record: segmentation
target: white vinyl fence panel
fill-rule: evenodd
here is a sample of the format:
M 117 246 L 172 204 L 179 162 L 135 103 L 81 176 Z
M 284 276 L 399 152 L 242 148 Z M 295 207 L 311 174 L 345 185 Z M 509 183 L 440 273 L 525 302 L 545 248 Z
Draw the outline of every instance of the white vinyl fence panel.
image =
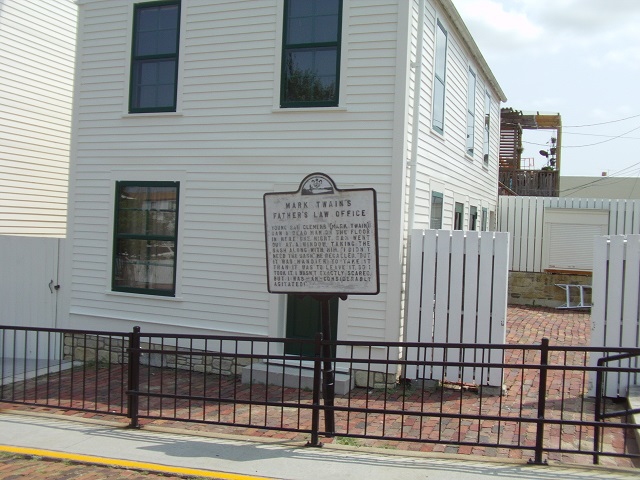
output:
M 492 232 L 429 230 L 415 230 L 411 233 L 405 341 L 425 343 L 424 350 L 408 349 L 405 358 L 410 361 L 425 361 L 424 366 L 408 365 L 405 372 L 407 378 L 469 383 L 502 387 L 502 368 L 472 368 L 446 367 L 446 372 L 442 366 L 429 364 L 446 360 L 453 362 L 479 362 L 489 365 L 503 362 L 503 351 L 488 348 L 483 350 L 450 348 L 431 348 L 431 343 L 504 344 L 506 339 L 506 326 L 509 237 L 508 233 Z
M 520 197 L 500 196 L 499 201 L 498 231 L 511 233 L 511 257 L 510 270 L 525 272 L 543 272 L 543 254 L 546 240 L 543 234 L 545 220 L 545 209 L 554 208 L 585 210 L 609 210 L 608 235 L 640 234 L 640 200 L 612 199 L 592 199 L 524 196 Z
M 62 239 L 52 238 L 10 236 L 0 235 L 0 306 L 0 325 L 26 327 L 55 328 L 58 290 L 54 287 L 58 284 L 59 256 Z M 15 334 L 4 333 L 0 343 L 0 356 L 15 356 L 19 358 L 34 358 L 37 352 L 39 357 L 46 356 L 51 348 L 50 342 L 42 335 L 30 335 L 27 339 L 23 331 Z
M 627 347 L 636 348 L 640 347 L 640 235 L 616 235 L 596 238 L 594 244 L 594 262 L 591 318 L 592 320 L 591 347 Z M 605 395 L 610 397 L 627 396 L 629 386 L 640 384 L 640 375 L 628 373 L 606 375 Z M 624 360 L 609 364 L 613 366 L 638 368 L 639 361 L 637 357 L 630 360 Z M 592 374 L 590 380 L 590 395 L 595 395 L 595 374 Z M 599 357 L 593 354 L 590 358 L 590 365 L 595 366 Z

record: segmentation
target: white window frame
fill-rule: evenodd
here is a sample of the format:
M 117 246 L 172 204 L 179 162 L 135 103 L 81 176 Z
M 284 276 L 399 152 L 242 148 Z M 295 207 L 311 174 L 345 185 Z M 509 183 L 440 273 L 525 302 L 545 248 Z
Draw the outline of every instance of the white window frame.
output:
M 468 157 L 473 158 L 475 149 L 475 120 L 477 81 L 477 75 L 471 66 L 468 66 L 467 82 L 468 80 L 467 89 L 467 125 L 465 143 L 465 153 Z

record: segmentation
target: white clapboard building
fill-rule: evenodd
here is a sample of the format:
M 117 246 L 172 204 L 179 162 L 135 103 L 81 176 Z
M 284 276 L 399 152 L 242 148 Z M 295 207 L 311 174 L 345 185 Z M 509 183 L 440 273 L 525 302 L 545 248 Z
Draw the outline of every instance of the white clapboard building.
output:
M 397 341 L 401 335 L 405 248 L 410 228 L 490 229 L 497 205 L 498 152 L 500 103 L 506 98 L 450 0 L 162 0 L 78 0 L 79 27 L 70 191 L 68 299 L 68 327 L 98 329 L 128 329 L 137 324 L 144 330 L 281 337 L 307 336 L 314 328 L 318 305 L 287 294 L 268 292 L 263 197 L 267 193 L 296 191 L 306 176 L 317 171 L 332 179 L 339 189 L 375 189 L 377 205 L 380 293 L 354 296 L 334 304 L 337 338 L 345 340 Z
M 0 0 L 0 235 L 48 237 L 64 237 L 66 228 L 68 168 L 69 164 L 76 24 L 76 6 L 73 0 Z

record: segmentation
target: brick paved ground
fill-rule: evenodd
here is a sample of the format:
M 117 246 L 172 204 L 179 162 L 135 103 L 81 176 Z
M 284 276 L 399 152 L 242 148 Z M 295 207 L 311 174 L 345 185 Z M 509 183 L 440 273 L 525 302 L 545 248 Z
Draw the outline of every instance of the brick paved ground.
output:
M 336 405 L 346 410 L 336 412 L 336 438 L 322 438 L 322 442 L 341 441 L 351 444 L 400 449 L 529 459 L 533 454 L 530 448 L 535 444 L 536 426 L 533 422 L 520 424 L 508 418 L 518 416 L 534 419 L 537 415 L 537 371 L 510 367 L 504 371 L 504 382 L 508 389 L 504 395 L 479 394 L 477 389 L 460 387 L 427 390 L 406 384 L 394 389 L 355 389 L 347 395 L 336 397 Z M 309 434 L 258 428 L 262 426 L 283 426 L 297 429 L 310 427 L 310 411 L 286 406 L 251 406 L 220 402 L 199 402 L 152 397 L 141 401 L 141 415 L 164 419 L 143 419 L 142 423 L 187 429 L 307 441 Z M 151 368 L 143 371 L 142 382 L 149 393 L 188 393 L 208 397 L 262 400 L 275 403 L 289 402 L 311 404 L 311 393 L 303 390 L 274 387 L 251 389 L 237 379 Z M 552 345 L 585 346 L 589 345 L 590 317 L 587 312 L 521 307 L 509 307 L 507 344 L 518 345 L 539 344 L 544 337 L 549 338 Z M 123 401 L 127 367 L 119 365 L 108 370 L 82 371 L 56 391 L 55 384 L 50 385 L 51 391 L 35 390 L 32 384 L 19 386 L 23 394 L 54 399 L 60 397 L 60 391 L 74 391 L 61 406 L 106 410 L 117 414 L 124 411 Z M 583 395 L 588 378 L 581 372 L 551 371 L 548 384 L 545 418 L 561 420 L 593 420 L 593 401 Z M 546 446 L 558 450 L 590 450 L 593 446 L 593 429 L 584 426 L 556 425 L 546 429 Z M 629 446 L 620 429 L 606 429 L 602 447 L 607 451 L 621 451 Z M 507 364 L 539 363 L 539 352 L 513 349 L 506 352 Z M 103 414 L 3 404 L 5 407 L 58 413 L 74 416 L 128 420 Z M 568 366 L 587 364 L 581 352 L 556 352 L 551 355 L 552 363 Z M 549 460 L 570 463 L 591 463 L 592 456 L 560 452 L 544 454 Z M 368 439 L 343 439 L 344 435 L 365 435 L 438 441 L 431 443 Z M 447 414 L 478 414 L 501 417 L 502 421 L 447 418 Z M 601 464 L 616 466 L 632 466 L 629 460 L 602 456 Z M 210 420 L 245 425 L 232 427 L 182 421 Z M 402 415 L 376 412 L 377 408 L 402 409 Z M 478 445 L 498 443 L 502 448 Z
M 33 479 L 64 480 L 97 480 L 101 479 L 120 480 L 158 480 L 172 478 L 178 478 L 171 475 L 153 473 L 145 471 L 140 471 L 117 468 L 56 460 L 12 454 L 0 453 L 0 478 L 4 480 Z

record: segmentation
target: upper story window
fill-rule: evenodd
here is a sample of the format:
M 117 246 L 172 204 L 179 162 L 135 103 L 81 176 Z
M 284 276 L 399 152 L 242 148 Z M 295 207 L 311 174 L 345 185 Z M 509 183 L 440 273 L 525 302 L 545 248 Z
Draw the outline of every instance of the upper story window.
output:
M 434 80 L 433 105 L 432 118 L 432 128 L 439 133 L 444 133 L 445 103 L 445 89 L 446 69 L 447 47 L 447 32 L 442 24 L 438 20 L 436 31 L 436 42 Z
M 474 133 L 475 127 L 475 110 L 476 88 L 476 75 L 469 67 L 468 74 L 468 91 L 467 114 L 467 127 L 466 150 L 467 155 L 473 156 L 474 152 L 474 145 L 475 137 Z
M 284 9 L 284 25 L 282 58 L 281 107 L 314 107 L 337 106 L 339 97 L 339 77 L 342 0 L 285 0 Z
M 180 2 L 176 0 L 159 2 L 139 3 L 134 6 L 133 37 L 131 70 L 129 111 L 133 113 L 156 112 L 172 112 L 176 110 L 179 41 Z
M 169 296 L 175 296 L 177 239 L 179 182 L 128 182 L 122 181 L 116 183 L 116 193 L 112 287 L 113 291 Z
M 489 92 L 486 92 L 485 101 L 485 115 L 484 128 L 483 151 L 483 157 L 484 165 L 488 166 L 489 162 L 490 128 L 490 119 L 491 105 L 492 101 Z

